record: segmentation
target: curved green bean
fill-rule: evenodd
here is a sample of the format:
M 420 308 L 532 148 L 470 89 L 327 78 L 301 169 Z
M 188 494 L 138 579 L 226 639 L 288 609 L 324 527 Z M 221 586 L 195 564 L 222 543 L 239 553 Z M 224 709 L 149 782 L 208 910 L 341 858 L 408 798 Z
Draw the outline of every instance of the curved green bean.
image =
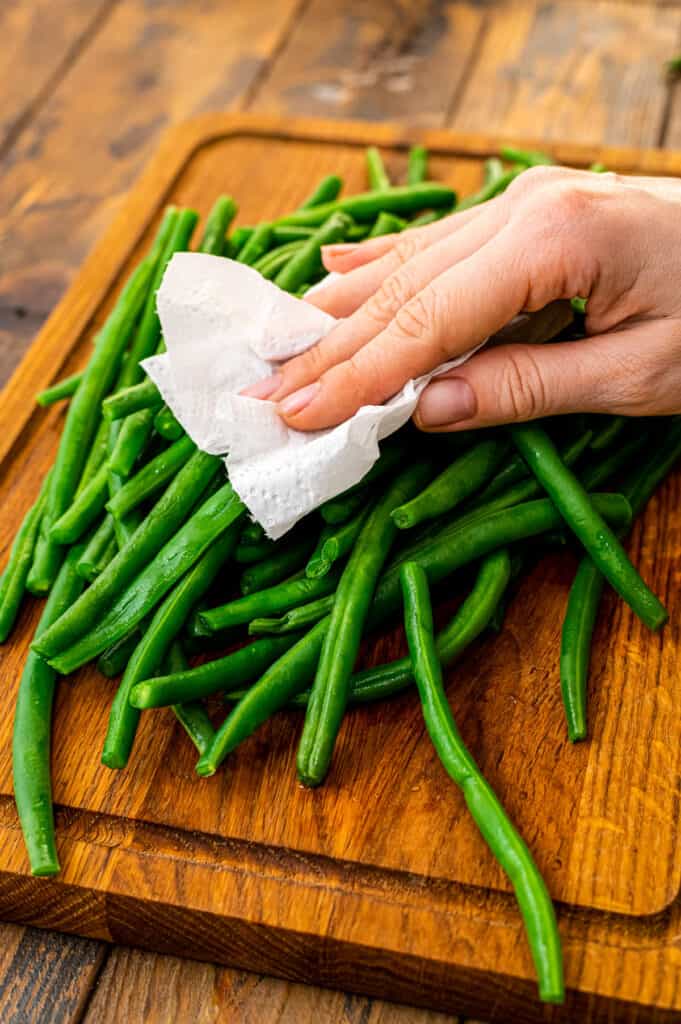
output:
M 540 999 L 545 1002 L 563 1003 L 565 994 L 562 953 L 555 912 L 545 884 L 528 848 L 511 822 L 498 799 L 462 740 L 451 712 L 444 688 L 442 673 L 434 638 L 432 612 L 426 574 L 416 563 L 407 563 L 400 568 L 405 614 L 405 626 L 414 675 L 421 700 L 426 728 L 445 770 L 461 789 L 467 805 L 484 839 L 511 881 L 525 925 L 528 940 L 538 977 Z
M 371 222 L 383 211 L 399 214 L 407 214 L 417 212 L 427 208 L 436 208 L 453 205 L 456 200 L 456 193 L 449 187 L 441 184 L 424 182 L 416 185 L 398 186 L 378 191 L 370 191 L 323 204 L 307 210 L 299 210 L 278 219 L 275 225 L 313 226 L 322 224 L 327 218 L 337 211 L 344 212 L 358 222 Z
M 75 393 L 82 379 L 83 374 L 81 372 L 73 374 L 58 381 L 54 384 L 38 393 L 36 397 L 36 401 L 40 406 L 45 407 L 49 406 L 63 399 L 72 397 Z

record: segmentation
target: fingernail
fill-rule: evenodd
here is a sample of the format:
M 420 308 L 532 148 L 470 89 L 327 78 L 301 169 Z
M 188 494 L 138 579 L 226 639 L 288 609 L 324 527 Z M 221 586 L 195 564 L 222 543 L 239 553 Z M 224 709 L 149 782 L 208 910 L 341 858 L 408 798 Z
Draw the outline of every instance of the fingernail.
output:
M 425 390 L 420 400 L 417 415 L 418 422 L 425 427 L 437 427 L 452 424 L 472 418 L 476 411 L 476 403 L 475 396 L 468 382 L 460 377 L 446 380 L 432 382 Z
M 244 389 L 240 393 L 242 396 L 251 397 L 263 400 L 267 399 L 271 395 L 275 393 L 282 383 L 282 375 L 277 373 L 269 377 L 263 379 Z
M 316 396 L 320 388 L 319 382 L 314 382 L 294 392 L 279 403 L 279 411 L 286 416 L 294 415 L 302 411 Z
M 340 243 L 321 246 L 321 251 L 323 256 L 329 256 L 344 255 L 355 250 L 357 247 L 357 243 Z

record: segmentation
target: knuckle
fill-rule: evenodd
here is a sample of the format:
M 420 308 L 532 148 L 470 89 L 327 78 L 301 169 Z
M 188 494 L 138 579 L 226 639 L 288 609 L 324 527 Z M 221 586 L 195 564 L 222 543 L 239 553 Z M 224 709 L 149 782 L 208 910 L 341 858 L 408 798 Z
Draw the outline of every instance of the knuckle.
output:
M 425 240 L 419 231 L 410 230 L 400 236 L 392 251 L 392 255 L 396 266 L 399 267 L 403 266 L 421 252 L 425 246 Z
M 534 419 L 545 415 L 548 409 L 548 398 L 542 374 L 533 353 L 529 350 L 509 348 L 500 382 L 497 399 L 502 413 L 518 421 Z
M 551 165 L 541 165 L 528 168 L 516 177 L 510 184 L 507 190 L 507 195 L 518 197 L 524 197 L 529 194 L 533 194 L 538 190 L 549 184 L 553 185 L 570 173 L 564 168 Z
M 417 340 L 422 340 L 433 331 L 436 320 L 437 297 L 430 287 L 415 295 L 407 302 L 398 309 L 394 317 L 394 323 L 397 330 L 404 337 Z
M 369 297 L 365 305 L 365 311 L 371 319 L 381 324 L 387 324 L 409 300 L 413 290 L 407 271 L 403 270 L 397 273 L 388 276 L 373 295 Z

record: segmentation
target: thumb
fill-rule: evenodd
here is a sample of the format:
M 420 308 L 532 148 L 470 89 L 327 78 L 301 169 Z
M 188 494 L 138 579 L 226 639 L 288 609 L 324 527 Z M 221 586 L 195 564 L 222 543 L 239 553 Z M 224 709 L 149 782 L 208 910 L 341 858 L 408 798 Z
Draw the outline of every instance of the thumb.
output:
M 618 331 L 577 341 L 543 345 L 513 344 L 483 350 L 462 366 L 430 384 L 422 394 L 414 417 L 417 427 L 427 431 L 443 431 L 473 428 L 531 420 L 551 415 L 579 412 L 612 413 L 635 415 L 664 412 L 665 397 L 660 394 L 660 375 L 655 368 L 669 363 L 669 333 L 661 322 L 649 322 Z M 670 389 L 668 404 L 673 412 L 673 394 L 681 385 L 681 369 L 669 383 Z

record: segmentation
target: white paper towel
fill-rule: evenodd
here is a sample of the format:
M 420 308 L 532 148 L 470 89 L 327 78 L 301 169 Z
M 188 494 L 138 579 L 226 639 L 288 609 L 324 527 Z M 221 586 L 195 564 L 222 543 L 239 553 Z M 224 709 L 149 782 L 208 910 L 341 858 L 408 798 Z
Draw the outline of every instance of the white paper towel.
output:
M 157 306 L 168 353 L 148 359 L 142 364 L 187 433 L 202 451 L 225 456 L 231 482 L 251 513 L 273 539 L 280 537 L 312 509 L 360 481 L 379 456 L 378 442 L 401 427 L 413 413 L 420 393 L 433 376 L 463 363 L 472 353 L 442 365 L 436 372 L 408 382 L 399 394 L 380 406 L 366 406 L 337 427 L 308 434 L 290 429 L 280 418 L 273 403 L 239 395 L 238 391 L 275 371 L 279 362 L 297 355 L 325 336 L 338 321 L 310 304 L 289 295 L 248 266 L 220 257 L 194 253 L 178 253 L 172 257 L 157 295 Z

